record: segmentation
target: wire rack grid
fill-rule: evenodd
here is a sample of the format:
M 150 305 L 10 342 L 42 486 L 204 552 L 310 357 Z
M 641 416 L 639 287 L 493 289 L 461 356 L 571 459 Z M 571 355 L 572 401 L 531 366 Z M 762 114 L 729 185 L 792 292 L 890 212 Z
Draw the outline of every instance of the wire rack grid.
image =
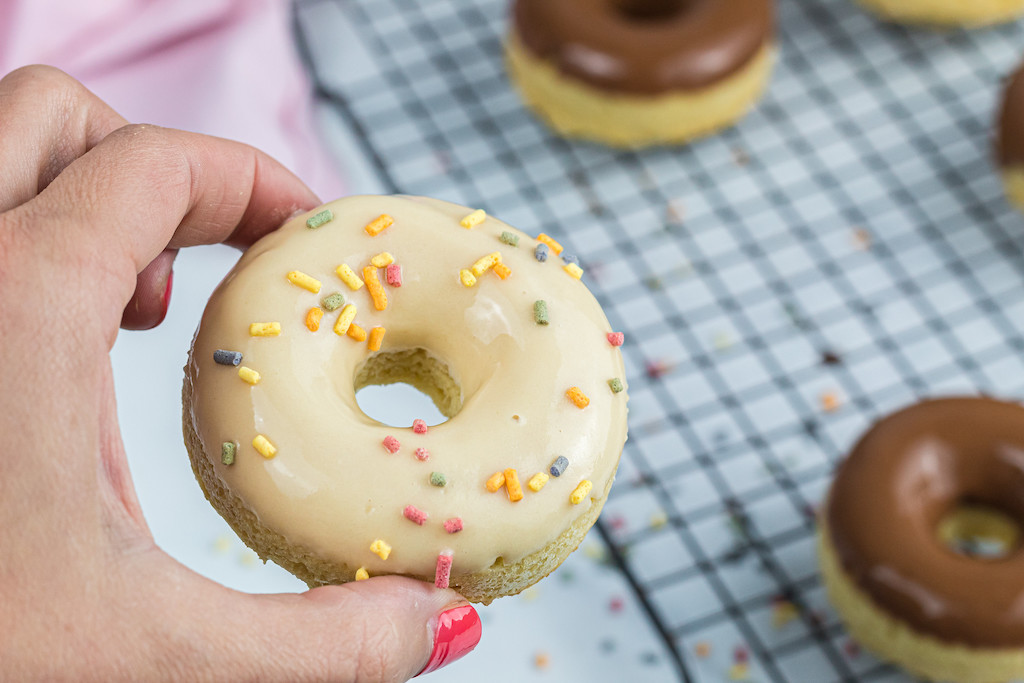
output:
M 375 66 L 339 77 L 306 51 L 319 92 L 357 131 L 384 185 L 392 192 L 429 195 L 483 208 L 528 232 L 549 232 L 581 258 L 589 284 L 615 328 L 626 331 L 631 429 L 618 479 L 598 528 L 671 653 L 682 681 L 720 680 L 730 663 L 745 662 L 751 679 L 774 681 L 900 681 L 903 675 L 858 651 L 827 604 L 816 572 L 814 515 L 837 461 L 871 420 L 924 396 L 981 392 L 1015 398 L 1024 390 L 1024 225 L 1005 201 L 990 156 L 991 123 L 1002 77 L 1018 61 L 1024 28 L 1016 24 L 978 32 L 923 32 L 879 24 L 847 0 L 779 0 L 779 58 L 765 99 L 737 127 L 684 148 L 621 152 L 555 137 L 524 108 L 505 76 L 501 51 L 508 20 L 505 0 L 307 0 L 296 7 L 297 31 L 303 43 L 318 11 L 342 11 L 353 19 Z M 704 652 L 708 642 L 737 644 Z

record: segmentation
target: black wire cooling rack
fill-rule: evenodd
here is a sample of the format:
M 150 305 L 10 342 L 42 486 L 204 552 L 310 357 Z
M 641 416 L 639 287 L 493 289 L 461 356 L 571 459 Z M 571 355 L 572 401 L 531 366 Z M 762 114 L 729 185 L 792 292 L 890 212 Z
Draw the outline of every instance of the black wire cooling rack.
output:
M 1020 24 L 973 32 L 920 31 L 880 24 L 847 0 L 778 0 L 779 55 L 768 93 L 755 111 L 734 128 L 685 148 L 624 152 L 555 137 L 526 111 L 506 78 L 501 57 L 507 9 L 505 0 L 299 0 L 296 28 L 319 93 L 353 128 L 388 191 L 429 195 L 483 208 L 528 232 L 552 234 L 582 259 L 587 281 L 615 328 L 626 331 L 631 426 L 620 475 L 598 527 L 686 681 L 722 680 L 722 670 L 764 681 L 898 681 L 903 675 L 858 652 L 827 605 L 816 570 L 814 509 L 826 488 L 834 465 L 870 421 L 923 396 L 981 392 L 1013 398 L 1024 394 L 1024 219 L 1007 206 L 991 158 L 992 123 L 1002 78 L 1020 58 L 1024 29 Z M 315 29 L 328 12 L 344 12 L 355 25 L 372 68 L 347 70 L 331 64 L 331 38 Z

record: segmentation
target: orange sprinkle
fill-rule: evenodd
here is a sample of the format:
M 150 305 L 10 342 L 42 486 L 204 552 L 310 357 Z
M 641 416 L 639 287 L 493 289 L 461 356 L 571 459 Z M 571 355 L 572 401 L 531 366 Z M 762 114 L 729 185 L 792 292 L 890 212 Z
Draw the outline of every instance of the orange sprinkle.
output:
M 493 268 L 493 270 L 498 277 L 503 280 L 507 279 L 511 275 L 511 271 L 506 265 L 502 263 L 497 263 Z
M 821 395 L 820 399 L 822 408 L 826 412 L 831 413 L 837 411 L 841 406 L 841 400 L 838 394 L 833 391 L 827 391 Z
M 590 401 L 580 388 L 574 386 L 566 391 L 566 395 L 572 403 L 576 405 L 578 408 L 583 409 L 589 405 Z
M 393 218 L 387 214 L 382 214 L 365 226 L 365 232 L 371 236 L 376 236 L 384 230 L 391 226 L 394 222 Z
M 306 327 L 312 332 L 318 331 L 320 323 L 323 317 L 324 313 L 322 309 L 318 307 L 312 307 L 307 313 L 305 320 Z
M 375 309 L 379 311 L 384 311 L 387 307 L 388 301 L 387 294 L 382 284 L 379 279 L 376 267 L 370 265 L 363 268 L 363 279 L 372 298 Z
M 490 477 L 486 482 L 485 486 L 488 491 L 492 493 L 496 492 L 505 485 L 505 473 L 500 471 Z
M 544 233 L 542 233 L 537 236 L 538 241 L 547 245 L 556 255 L 560 255 L 564 248 L 560 243 Z
M 702 659 L 706 658 L 711 655 L 712 648 L 711 644 L 706 641 L 701 641 L 696 644 L 694 648 L 694 652 L 697 657 Z
M 373 328 L 369 333 L 368 348 L 371 351 L 379 351 L 386 331 L 387 330 L 383 327 L 378 326 Z
M 367 337 L 367 334 L 364 329 L 355 323 L 351 323 L 346 333 L 351 338 L 358 342 L 366 341 Z
M 510 502 L 517 502 L 523 498 L 523 493 L 518 476 L 517 470 L 513 468 L 504 470 L 505 485 Z

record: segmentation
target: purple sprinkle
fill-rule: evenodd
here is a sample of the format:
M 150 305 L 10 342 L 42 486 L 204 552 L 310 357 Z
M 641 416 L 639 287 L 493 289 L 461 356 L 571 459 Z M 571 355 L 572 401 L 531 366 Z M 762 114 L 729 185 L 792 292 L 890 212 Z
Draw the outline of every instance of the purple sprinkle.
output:
M 545 244 L 541 243 L 536 246 L 534 253 L 536 260 L 543 262 L 547 260 L 549 252 L 549 247 Z
M 216 350 L 213 355 L 214 361 L 219 364 L 224 365 L 238 366 L 242 359 L 242 352 L 223 350 Z

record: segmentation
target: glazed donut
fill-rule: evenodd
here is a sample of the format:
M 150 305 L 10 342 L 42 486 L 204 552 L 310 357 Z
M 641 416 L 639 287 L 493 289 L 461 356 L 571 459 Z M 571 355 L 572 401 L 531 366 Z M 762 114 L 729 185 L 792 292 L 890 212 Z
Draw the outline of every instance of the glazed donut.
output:
M 968 2 L 961 0 L 857 0 L 867 9 L 887 21 L 916 25 L 975 27 L 1010 21 L 1024 13 L 1024 0 L 972 0 Z
M 683 143 L 734 123 L 758 100 L 770 73 L 773 54 L 773 3 L 767 0 L 515 0 L 505 54 L 509 73 L 527 104 L 561 134 L 593 140 L 619 147 L 635 147 L 666 143 Z
M 824 586 L 854 639 L 879 656 L 927 679 L 968 683 L 988 683 L 1024 678 L 1024 553 L 1019 546 L 1020 521 L 1024 519 L 1024 407 L 985 398 L 951 398 L 922 402 L 882 419 L 866 433 L 838 469 L 823 511 L 818 542 Z M 998 538 L 1007 550 L 1001 557 L 978 557 L 952 549 L 950 540 L 967 536 Z
M 997 124 L 996 159 L 999 165 L 1005 191 L 1008 198 L 1018 209 L 1024 210 L 1024 66 L 1020 66 L 1008 79 L 1004 88 Z
M 397 196 L 360 196 L 339 200 L 293 219 L 249 248 L 211 297 L 192 344 L 183 387 L 183 428 L 195 475 L 211 503 L 251 548 L 313 586 L 396 573 L 454 587 L 469 600 L 485 602 L 520 591 L 547 575 L 577 546 L 603 507 L 626 436 L 626 392 L 619 333 L 613 333 L 600 307 L 580 279 L 582 270 L 551 237 L 532 238 L 482 212 L 431 199 Z M 391 427 L 366 416 L 354 396 L 363 385 L 409 383 L 430 396 L 448 420 L 430 428 L 419 419 L 410 427 Z

